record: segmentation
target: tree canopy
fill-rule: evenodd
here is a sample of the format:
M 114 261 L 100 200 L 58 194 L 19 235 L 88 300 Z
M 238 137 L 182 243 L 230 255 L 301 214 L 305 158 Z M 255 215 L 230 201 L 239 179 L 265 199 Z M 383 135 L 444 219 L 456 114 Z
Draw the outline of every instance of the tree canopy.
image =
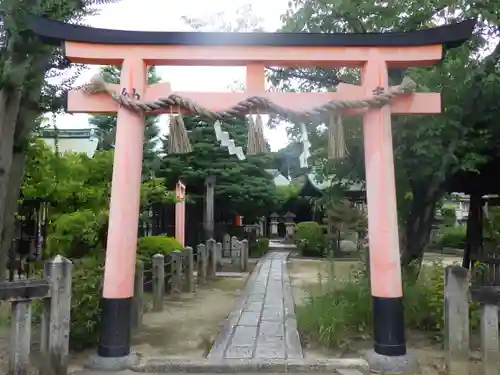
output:
M 103 249 L 106 234 L 113 165 L 113 150 L 99 150 L 91 158 L 84 153 L 68 152 L 60 154 L 52 150 L 43 140 L 33 137 L 28 146 L 27 153 L 27 161 L 22 188 L 22 199 L 40 199 L 49 202 L 48 255 L 60 254 L 73 257 L 84 255 L 87 251 Z M 150 179 L 142 183 L 141 190 L 141 213 L 146 212 L 152 203 L 175 203 L 175 194 L 171 191 L 166 190 L 164 183 L 161 179 Z
M 404 74 L 409 75 L 418 85 L 420 91 L 442 92 L 444 110 L 441 116 L 402 116 L 393 118 L 393 137 L 400 222 L 403 234 L 403 261 L 407 263 L 420 257 L 428 240 L 436 205 L 445 193 L 447 182 L 453 175 L 462 170 L 475 171 L 484 163 L 498 155 L 498 148 L 494 149 L 499 130 L 495 120 L 500 109 L 497 98 L 500 93 L 500 76 L 498 66 L 500 54 L 500 42 L 492 43 L 491 36 L 499 36 L 498 1 L 482 2 L 467 1 L 456 3 L 445 1 L 426 3 L 407 1 L 392 3 L 389 7 L 384 3 L 369 3 L 358 1 L 325 2 L 301 0 L 292 0 L 283 19 L 283 31 L 332 33 L 337 32 L 371 32 L 408 31 L 455 22 L 471 17 L 478 17 L 478 25 L 471 41 L 458 48 L 449 51 L 441 64 L 428 68 L 412 68 L 389 71 L 391 84 L 398 84 Z M 359 83 L 359 71 L 352 69 L 272 69 L 271 80 L 285 90 L 290 90 L 294 86 L 306 91 L 331 89 L 340 82 Z M 334 173 L 338 177 L 364 180 L 362 133 L 359 119 L 351 119 L 346 126 L 350 157 L 340 162 L 327 161 L 321 139 L 312 137 L 311 141 L 316 163 L 324 166 L 324 172 L 326 179 Z M 309 130 L 316 129 L 314 123 Z
M 118 2 L 120 0 L 69 0 L 65 1 L 39 0 L 1 0 L 0 11 L 3 17 L 3 24 L 0 51 L 0 233 L 1 239 L 0 264 L 5 264 L 6 256 L 11 243 L 14 225 L 14 220 L 26 156 L 26 148 L 29 142 L 29 135 L 38 117 L 44 112 L 57 112 L 62 106 L 62 94 L 74 81 L 82 67 L 77 67 L 74 74 L 61 75 L 61 71 L 67 70 L 68 63 L 61 53 L 61 49 L 46 45 L 26 31 L 26 15 L 33 14 L 44 16 L 57 20 L 81 23 L 86 16 L 96 13 L 102 4 Z M 0 278 L 4 277 L 4 268 L 0 266 Z M 59 78 L 54 80 L 47 80 L 47 78 Z

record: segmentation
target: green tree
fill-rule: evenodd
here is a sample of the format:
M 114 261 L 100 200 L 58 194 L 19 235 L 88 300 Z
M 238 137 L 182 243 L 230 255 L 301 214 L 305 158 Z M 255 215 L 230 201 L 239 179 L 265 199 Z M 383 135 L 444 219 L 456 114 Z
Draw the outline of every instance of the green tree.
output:
M 1 239 L 0 264 L 4 264 L 11 241 L 14 224 L 14 215 L 17 205 L 26 157 L 26 148 L 28 137 L 37 117 L 44 112 L 53 112 L 62 107 L 62 92 L 70 86 L 80 71 L 81 67 L 68 79 L 54 80 L 57 84 L 48 82 L 44 78 L 60 76 L 60 72 L 66 69 L 68 64 L 61 54 L 61 48 L 46 45 L 26 32 L 26 14 L 35 14 L 58 20 L 79 23 L 89 14 L 96 14 L 99 6 L 103 4 L 116 2 L 119 0 L 71 0 L 55 2 L 51 0 L 1 0 L 0 11 L 3 17 L 2 22 L 0 53 L 0 233 Z M 0 266 L 0 279 L 4 278 L 5 268 Z
M 269 213 L 279 201 L 272 177 L 264 170 L 270 166 L 270 155 L 247 156 L 245 160 L 239 160 L 234 156 L 229 155 L 227 148 L 222 148 L 216 138 L 212 124 L 197 116 L 184 116 L 184 121 L 193 149 L 192 153 L 181 155 L 168 155 L 164 157 L 162 171 L 160 175 L 166 178 L 167 186 L 171 186 L 180 179 L 186 184 L 189 196 L 196 201 L 202 199 L 204 192 L 204 181 L 210 175 L 216 176 L 215 205 L 217 212 L 222 212 L 227 215 L 239 214 L 245 216 L 245 220 L 250 220 Z M 235 118 L 222 124 L 223 130 L 227 131 L 237 146 L 241 146 L 246 150 L 247 136 L 247 118 Z
M 498 115 L 499 107 L 497 98 L 500 93 L 498 62 L 500 55 L 500 44 L 498 38 L 486 56 L 484 51 L 492 37 L 499 35 L 498 0 L 487 2 L 463 1 L 458 3 L 446 1 L 423 3 L 412 0 L 393 3 L 388 7 L 384 4 L 345 0 L 334 2 L 295 0 L 290 2 L 290 8 L 283 17 L 283 31 L 335 33 L 346 32 L 407 31 L 436 26 L 441 23 L 456 22 L 469 17 L 478 17 L 478 25 L 473 39 L 460 48 L 449 51 L 443 63 L 429 68 L 416 68 L 389 71 L 391 84 L 399 83 L 403 74 L 407 74 L 414 79 L 423 91 L 434 91 L 442 93 L 445 108 L 441 116 L 425 116 L 399 117 L 393 119 L 393 131 L 400 223 L 404 237 L 402 261 L 406 264 L 421 257 L 428 240 L 436 205 L 445 193 L 447 180 L 460 170 L 475 170 L 495 155 L 494 144 L 498 130 L 494 120 Z M 359 71 L 346 69 L 274 69 L 271 79 L 285 91 L 297 85 L 303 90 L 331 89 L 340 82 L 359 83 Z M 347 130 L 351 156 L 347 159 L 339 162 L 327 161 L 322 142 L 311 141 L 318 163 L 324 165 L 326 178 L 334 172 L 336 177 L 364 179 L 362 135 L 359 119 L 351 119 Z
M 39 198 L 48 201 L 50 205 L 49 214 L 48 250 L 50 255 L 61 254 L 74 257 L 84 255 L 89 251 L 102 250 L 107 231 L 107 223 L 113 165 L 113 150 L 99 150 L 91 158 L 84 153 L 65 152 L 61 154 L 53 151 L 43 140 L 33 137 L 27 148 L 27 161 L 22 188 L 22 195 L 23 199 Z M 141 187 L 141 214 L 145 213 L 150 205 L 157 202 L 170 203 L 176 202 L 174 193 L 165 189 L 164 181 L 158 178 L 144 181 Z
M 147 177 L 154 176 L 160 165 L 160 160 L 157 150 L 160 130 L 157 124 L 158 120 L 158 115 L 150 115 L 145 118 L 146 124 L 144 134 L 143 163 L 143 176 Z M 102 150 L 113 149 L 114 147 L 116 132 L 116 115 L 95 115 L 89 118 L 89 122 L 93 127 L 98 138 L 98 144 L 97 149 Z M 101 74 L 106 82 L 116 84 L 120 84 L 121 67 L 113 66 L 101 67 Z M 161 77 L 158 75 L 155 67 L 151 66 L 148 70 L 148 84 L 154 84 L 161 81 Z

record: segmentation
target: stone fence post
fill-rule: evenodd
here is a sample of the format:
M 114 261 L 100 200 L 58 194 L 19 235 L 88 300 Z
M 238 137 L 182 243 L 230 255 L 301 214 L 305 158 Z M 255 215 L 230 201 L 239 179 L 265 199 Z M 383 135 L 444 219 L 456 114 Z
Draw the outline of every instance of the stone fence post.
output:
M 188 293 L 194 292 L 194 268 L 193 249 L 190 247 L 186 247 L 184 250 L 184 266 L 185 272 L 184 287 L 184 291 Z
M 223 247 L 222 243 L 218 242 L 216 244 L 216 249 L 215 253 L 216 259 L 216 267 L 220 265 L 222 265 Z
M 216 276 L 217 257 L 216 252 L 216 243 L 214 239 L 210 239 L 206 241 L 208 262 L 207 269 L 207 277 L 210 279 L 214 279 Z
M 206 246 L 202 244 L 201 244 L 197 246 L 197 252 L 198 284 L 202 285 L 206 283 L 207 269 L 207 261 Z
M 453 375 L 469 375 L 470 340 L 469 333 L 469 271 L 457 265 L 446 266 L 445 273 L 444 312 L 445 353 L 448 372 Z
M 143 315 L 144 307 L 144 263 L 137 259 L 134 280 L 134 292 L 132 308 L 131 321 L 131 325 L 132 329 L 138 329 L 142 324 Z
M 155 312 L 163 311 L 163 298 L 165 291 L 165 266 L 164 255 L 160 254 L 153 255 L 152 281 L 153 297 L 153 306 L 152 310 Z
M 498 375 L 500 367 L 499 361 L 500 357 L 499 346 L 499 326 L 498 307 L 500 303 L 500 287 L 495 287 L 485 286 L 483 287 L 473 288 L 471 291 L 472 300 L 481 304 L 481 342 L 482 362 L 483 370 L 482 375 Z
M 171 277 L 172 287 L 172 292 L 176 293 L 180 293 L 182 289 L 182 253 L 179 249 L 172 252 L 172 269 L 171 267 L 172 273 Z
M 241 255 L 240 255 L 242 259 L 242 267 L 241 271 L 244 272 L 248 272 L 249 251 L 249 243 L 247 239 L 244 239 L 241 243 Z
M 73 264 L 68 259 L 58 255 L 52 260 L 46 261 L 44 265 L 44 278 L 49 281 L 50 298 L 44 300 L 42 313 L 41 342 L 41 350 L 43 361 L 41 372 L 44 375 L 66 375 L 67 373 L 69 358 L 69 339 L 71 302 L 72 270 Z M 28 329 L 31 321 L 27 321 Z M 29 346 L 28 349 L 28 356 L 27 360 L 29 360 Z M 15 319 L 17 315 L 13 315 Z

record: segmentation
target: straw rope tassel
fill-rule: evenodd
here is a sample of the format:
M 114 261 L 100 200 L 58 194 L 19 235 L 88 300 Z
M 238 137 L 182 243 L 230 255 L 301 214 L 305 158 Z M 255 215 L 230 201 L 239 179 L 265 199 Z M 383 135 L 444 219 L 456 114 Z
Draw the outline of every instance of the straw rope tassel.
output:
M 247 151 L 247 155 L 255 155 L 265 153 L 267 152 L 267 146 L 264 135 L 263 130 L 263 121 L 261 115 L 257 113 L 255 120 L 251 114 L 248 121 L 248 134 Z
M 256 125 L 252 115 L 250 115 L 248 119 L 248 126 L 247 147 L 247 155 L 256 155 L 257 153 L 257 138 Z
M 257 149 L 256 147 L 257 153 L 263 154 L 262 153 L 267 153 L 267 144 L 265 139 L 263 127 L 264 127 L 262 118 L 260 114 L 261 113 L 258 113 L 255 120 L 256 140 Z
M 182 116 L 183 115 L 171 116 L 170 126 L 169 143 L 169 153 L 174 154 L 183 154 L 192 152 L 192 149 L 185 126 Z
M 342 159 L 348 155 L 347 147 L 345 142 L 345 138 L 343 125 L 341 116 L 335 112 L 330 113 L 330 122 L 328 128 L 328 154 L 330 159 Z

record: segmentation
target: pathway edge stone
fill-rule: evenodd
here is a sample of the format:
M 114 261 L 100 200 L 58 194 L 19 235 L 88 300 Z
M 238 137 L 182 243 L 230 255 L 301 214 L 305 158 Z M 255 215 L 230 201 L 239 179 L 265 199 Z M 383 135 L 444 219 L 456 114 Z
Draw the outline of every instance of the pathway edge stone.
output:
M 232 360 L 216 361 L 204 360 L 200 361 L 190 360 L 178 360 L 150 359 L 139 365 L 133 366 L 130 369 L 135 372 L 142 373 L 174 373 L 178 372 L 189 373 L 323 373 L 342 374 L 338 370 L 350 369 L 359 371 L 360 375 L 368 373 L 368 364 L 365 360 L 356 358 L 334 358 L 336 359 L 316 360 L 271 360 L 267 361 L 257 360 Z

